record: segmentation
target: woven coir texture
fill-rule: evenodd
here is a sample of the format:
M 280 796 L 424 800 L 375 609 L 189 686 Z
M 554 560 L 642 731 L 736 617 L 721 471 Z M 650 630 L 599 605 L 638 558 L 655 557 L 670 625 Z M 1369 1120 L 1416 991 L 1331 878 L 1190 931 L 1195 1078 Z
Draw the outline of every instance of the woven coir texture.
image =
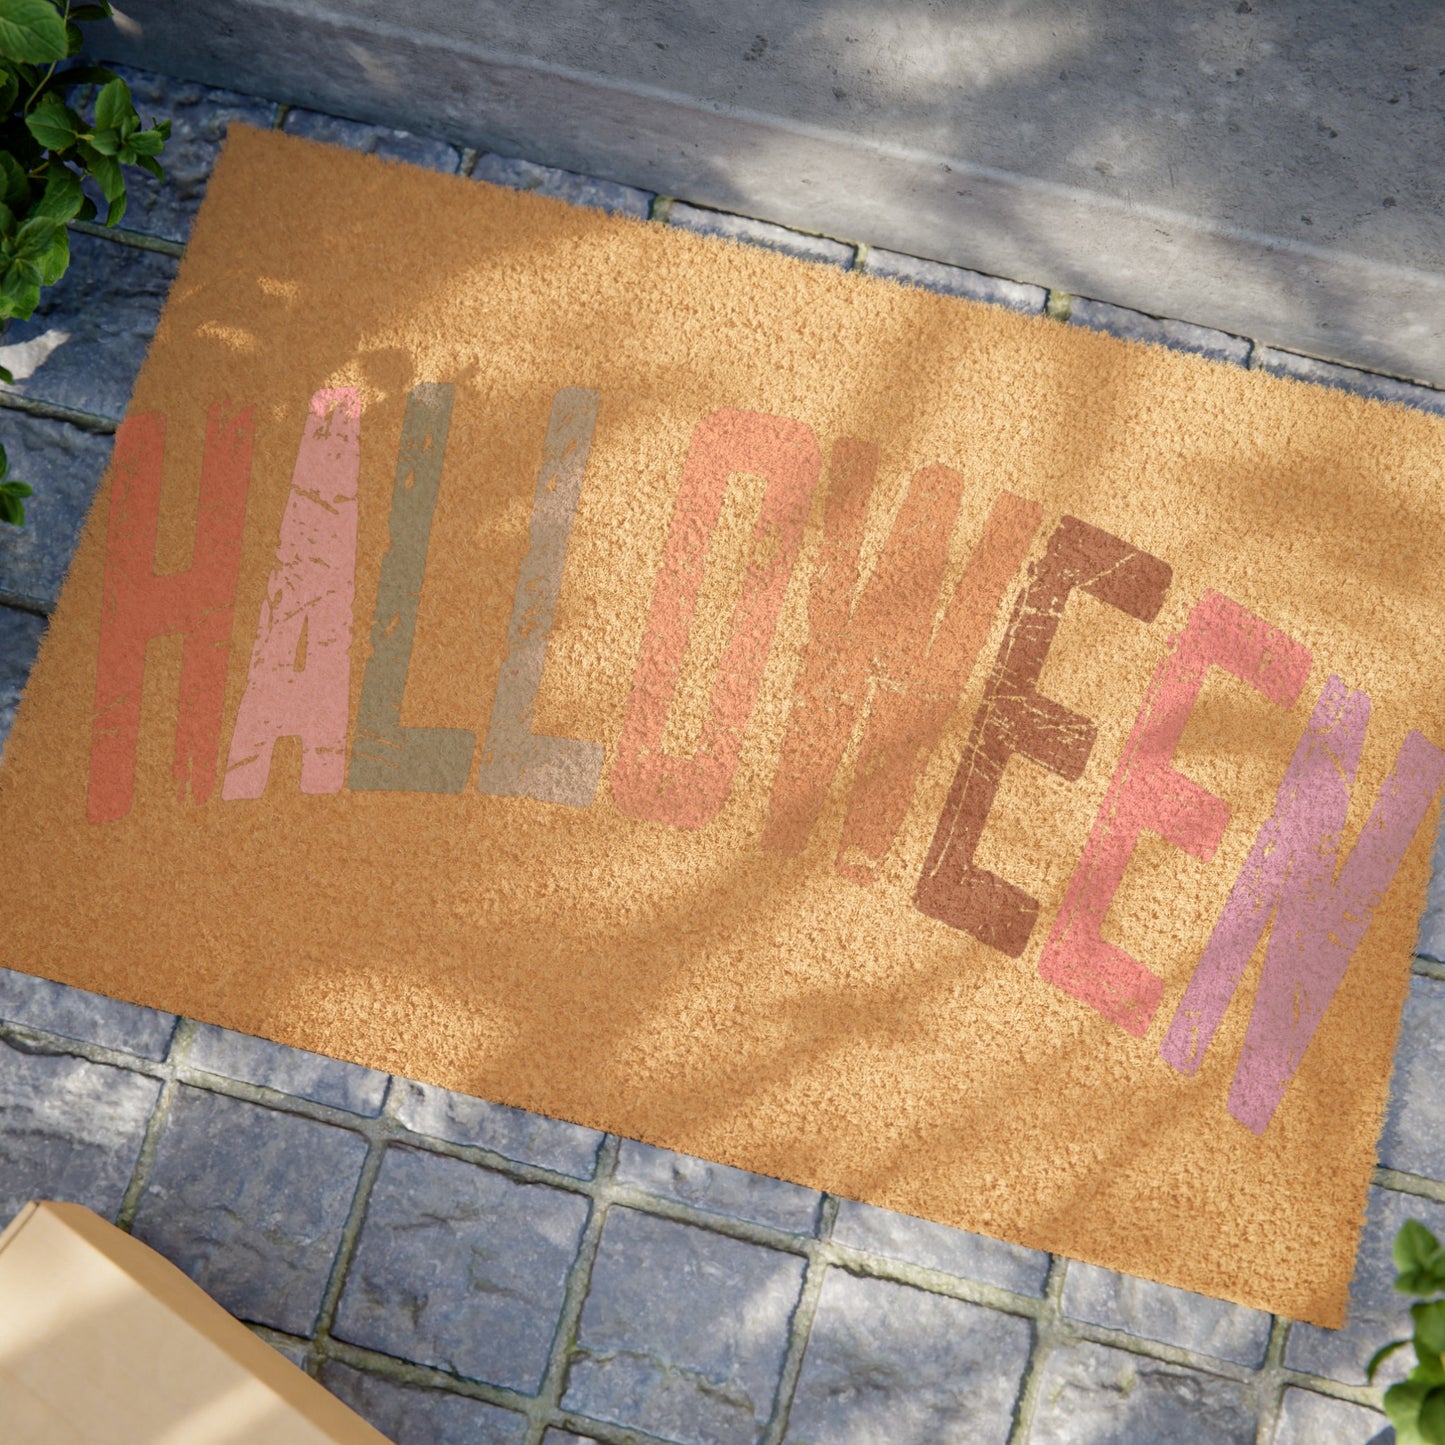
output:
M 955 1225 L 1326 1325 L 1341 1321 L 1425 883 L 1445 738 L 1442 423 L 1421 415 L 698 236 L 238 128 L 221 158 L 11 738 L 0 780 L 8 894 L 0 964 Z

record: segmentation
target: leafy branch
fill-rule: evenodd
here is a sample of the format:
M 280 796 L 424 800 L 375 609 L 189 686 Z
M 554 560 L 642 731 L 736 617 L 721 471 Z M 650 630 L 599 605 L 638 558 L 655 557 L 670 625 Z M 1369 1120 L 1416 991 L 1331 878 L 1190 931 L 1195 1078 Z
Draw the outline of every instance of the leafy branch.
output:
M 1405 1222 L 1393 1245 L 1393 1257 L 1399 1273 L 1394 1287 L 1399 1291 L 1423 1299 L 1410 1309 L 1415 1331 L 1411 1337 L 1392 1342 L 1375 1353 L 1367 1366 L 1367 1379 L 1372 1382 L 1378 1366 L 1393 1352 L 1413 1344 L 1417 1363 L 1405 1380 L 1390 1387 L 1384 1394 L 1384 1408 L 1396 1431 L 1398 1445 L 1445 1445 L 1445 1297 L 1445 1254 L 1445 1248 L 1426 1227 L 1414 1220 Z
M 117 225 L 126 211 L 126 185 L 122 166 L 138 165 L 160 180 L 164 176 L 158 157 L 170 133 L 169 120 L 143 128 L 126 83 L 106 68 L 86 65 L 59 67 L 83 48 L 81 24 L 111 17 L 111 0 L 76 5 L 70 0 L 0 0 L 0 321 L 30 318 L 39 302 L 41 289 L 58 281 L 70 265 L 67 222 L 96 220 L 98 208 L 82 189 L 87 178 L 95 182 L 106 205 L 105 226 Z M 25 519 L 21 498 L 31 494 L 25 483 L 6 479 L 7 467 L 0 460 L 0 522 L 18 525 Z M 81 84 L 99 85 L 90 122 L 65 102 L 71 88 Z M 0 380 L 13 383 L 13 375 L 0 366 Z

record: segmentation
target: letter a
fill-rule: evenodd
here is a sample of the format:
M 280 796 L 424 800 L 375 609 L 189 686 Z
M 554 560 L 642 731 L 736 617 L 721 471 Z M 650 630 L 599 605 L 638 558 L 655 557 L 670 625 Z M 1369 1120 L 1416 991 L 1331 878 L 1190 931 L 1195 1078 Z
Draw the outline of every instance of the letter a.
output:
M 276 738 L 298 736 L 302 745 L 301 792 L 336 793 L 344 783 L 357 525 L 360 402 L 355 388 L 318 391 L 311 400 L 250 662 L 248 681 L 237 714 L 222 793 L 225 799 L 258 798 L 264 793 Z

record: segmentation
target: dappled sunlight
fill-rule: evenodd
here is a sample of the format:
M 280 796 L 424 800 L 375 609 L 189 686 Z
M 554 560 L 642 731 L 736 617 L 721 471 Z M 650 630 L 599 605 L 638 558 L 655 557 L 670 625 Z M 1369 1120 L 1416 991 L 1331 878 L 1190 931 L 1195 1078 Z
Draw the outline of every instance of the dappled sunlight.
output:
M 1263 1147 L 1224 1107 L 1260 966 L 1241 985 L 1201 1074 L 1187 1080 L 1158 1056 L 1162 1037 L 1328 670 L 1377 699 L 1348 836 L 1376 791 L 1421 696 L 1398 669 L 1434 658 L 1429 427 L 1211 363 L 645 224 L 297 146 L 296 194 L 331 196 L 335 226 L 303 244 L 226 189 L 277 157 L 277 139 L 251 135 L 231 151 L 135 397 L 138 412 L 195 402 L 169 417 L 160 562 L 181 567 L 194 538 L 205 407 L 254 403 L 254 436 L 220 744 L 228 756 L 296 472 L 307 399 L 327 388 L 353 389 L 361 406 L 350 671 L 339 683 L 353 734 L 372 656 L 384 558 L 406 551 L 415 636 L 387 682 L 399 749 L 447 738 L 472 761 L 446 792 L 357 785 L 303 794 L 300 743 L 283 737 L 258 798 L 177 802 L 172 754 L 182 649 L 156 646 L 145 678 L 134 812 L 104 828 L 65 834 L 121 946 L 83 964 L 89 986 L 437 1084 L 1022 1241 L 1189 1282 L 1285 1299 L 1298 1180 L 1322 1202 L 1305 1223 L 1336 1240 L 1341 1207 L 1315 1139 L 1333 1129 L 1364 1158 L 1337 1070 L 1362 1019 L 1381 1058 L 1400 908 L 1380 923 L 1370 952 Z M 919 911 L 913 896 L 1028 572 L 1012 571 L 954 675 L 924 666 L 1001 492 L 1042 511 L 1019 556 L 1037 568 L 1062 516 L 1073 516 L 1174 570 L 1155 620 L 1080 592 L 1067 598 L 1037 692 L 1096 728 L 1075 778 L 1013 754 L 987 811 L 975 863 L 1032 895 L 1038 918 L 1017 958 Z M 1205 589 L 1216 588 L 1316 652 L 1310 683 L 1290 709 L 1211 675 L 1173 761 L 1231 810 L 1216 857 L 1196 859 L 1148 833 L 1111 898 L 1104 933 L 1165 982 L 1162 1004 L 1136 1037 L 1038 975 L 1040 956 L 1160 666 Z M 602 775 L 584 807 L 478 786 L 520 575 L 537 542 L 537 483 L 554 397 L 571 388 L 597 393 L 596 423 L 564 555 L 544 667 L 519 735 L 593 744 Z M 822 461 L 767 637 L 720 676 L 744 587 L 775 567 L 781 533 L 758 529 L 769 479 L 734 472 L 716 525 L 677 504 L 697 426 L 723 408 L 785 419 Z M 840 748 L 786 852 L 765 848 L 786 741 L 817 725 L 798 705 L 811 647 L 838 671 L 874 607 L 866 664 L 838 693 Z M 683 814 L 628 787 L 623 723 L 666 629 L 686 643 L 655 736 L 676 777 L 731 750 L 720 806 Z M 877 448 L 840 638 L 825 638 L 809 601 L 848 558 L 830 544 L 844 439 Z M 941 466 L 962 480 L 913 525 L 948 531 L 941 581 L 920 586 L 890 551 L 913 487 Z M 441 471 L 434 512 L 408 534 L 392 508 L 417 485 L 418 461 L 400 444 L 417 387 L 446 404 L 424 446 Z M 977 87 L 1005 87 L 1040 66 L 1073 65 L 1091 38 L 1081 24 L 969 72 Z M 65 757 L 89 757 L 91 717 L 71 700 L 38 714 Z M 85 818 L 85 768 L 46 795 L 24 850 L 58 818 Z M 99 610 L 104 539 L 94 528 L 78 561 L 74 608 Z M 1325 1314 L 1341 1258 L 1331 1243 L 1292 1299 Z M 686 571 L 697 609 L 655 621 L 664 566 Z M 52 666 L 94 677 L 93 638 L 57 639 Z M 891 813 L 867 833 L 849 832 L 862 798 L 885 798 Z M 176 860 L 163 876 L 110 866 L 118 855 Z M 732 736 L 715 743 L 709 720 L 741 696 Z M 877 598 L 927 614 L 916 635 Z M 1193 1216 L 1184 1253 L 1163 1237 Z M 21 762 L 15 794 L 40 784 Z M 703 542 L 670 554 L 672 533 Z
M 50 328 L 38 335 L 23 342 L 0 346 L 0 366 L 9 370 L 16 382 L 28 380 L 38 372 L 52 354 L 71 339 L 71 333 L 57 328 Z

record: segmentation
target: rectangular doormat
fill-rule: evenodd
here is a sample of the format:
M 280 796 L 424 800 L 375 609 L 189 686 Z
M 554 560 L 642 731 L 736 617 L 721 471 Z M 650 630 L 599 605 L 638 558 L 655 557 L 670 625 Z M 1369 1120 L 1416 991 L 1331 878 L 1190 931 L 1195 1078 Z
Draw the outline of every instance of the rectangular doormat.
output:
M 0 964 L 1321 1325 L 1341 1323 L 1445 777 L 1445 435 L 1438 419 L 752 249 L 239 128 L 218 166 L 0 769 L 8 893 Z

